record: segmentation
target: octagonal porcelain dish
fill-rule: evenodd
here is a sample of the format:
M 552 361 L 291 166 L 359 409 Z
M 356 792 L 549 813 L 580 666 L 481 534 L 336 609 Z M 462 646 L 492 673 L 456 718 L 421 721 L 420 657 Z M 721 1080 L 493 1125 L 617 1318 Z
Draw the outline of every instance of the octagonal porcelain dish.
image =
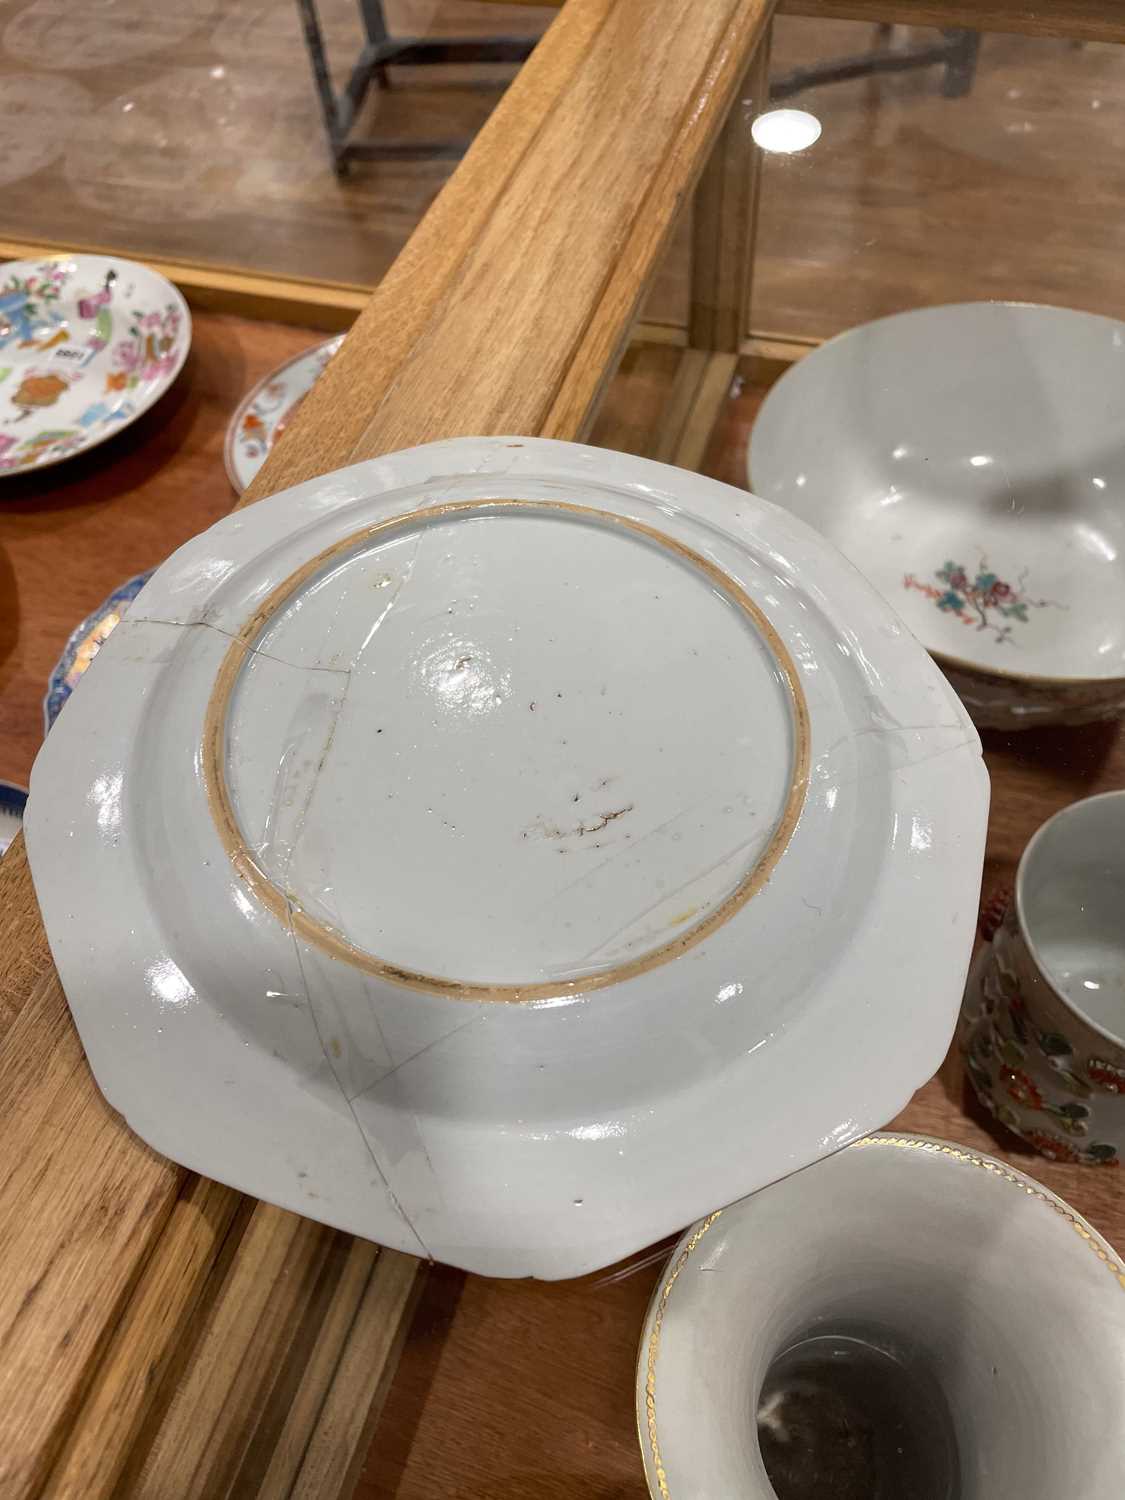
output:
M 1009 303 L 968 303 L 905 312 L 855 328 L 823 345 L 788 371 L 768 394 L 752 431 L 750 455 L 751 487 L 817 527 L 876 585 L 945 669 L 978 725 L 1014 728 L 1115 716 L 1125 710 L 1125 447 L 1120 440 L 1125 378 L 1125 323 L 1068 309 Z
M 546 440 L 455 439 L 377 459 L 304 484 L 223 520 L 160 567 L 85 673 L 34 766 L 26 843 L 52 949 L 98 1083 L 140 1136 L 174 1159 L 253 1194 L 389 1245 L 490 1274 L 559 1277 L 599 1268 L 883 1123 L 938 1066 L 954 1027 L 976 916 L 988 793 L 976 732 L 936 668 L 867 583 L 809 527 L 737 489 L 630 456 Z

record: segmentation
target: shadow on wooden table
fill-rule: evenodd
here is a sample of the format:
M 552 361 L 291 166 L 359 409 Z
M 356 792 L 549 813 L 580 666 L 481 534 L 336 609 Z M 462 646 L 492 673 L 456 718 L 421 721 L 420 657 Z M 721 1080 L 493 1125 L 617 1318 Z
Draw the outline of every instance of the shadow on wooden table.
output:
M 1118 721 L 1106 721 L 1073 727 L 1064 726 L 1014 731 L 985 730 L 982 734 L 983 747 L 990 760 L 1001 760 L 1014 767 L 1033 767 L 1045 774 L 1067 783 L 1072 797 L 1085 795 L 1083 788 L 1086 784 L 1092 790 L 1113 751 L 1119 730 Z
M 0 686 L 4 681 L 3 667 L 19 641 L 19 603 L 16 577 L 7 549 L 0 543 Z
M 425 1283 L 415 1309 L 390 1394 L 367 1461 L 377 1469 L 378 1494 L 393 1495 L 398 1492 L 455 1314 L 466 1279 L 466 1272 L 436 1263 L 425 1274 Z M 376 1476 L 361 1475 L 356 1493 L 367 1494 Z

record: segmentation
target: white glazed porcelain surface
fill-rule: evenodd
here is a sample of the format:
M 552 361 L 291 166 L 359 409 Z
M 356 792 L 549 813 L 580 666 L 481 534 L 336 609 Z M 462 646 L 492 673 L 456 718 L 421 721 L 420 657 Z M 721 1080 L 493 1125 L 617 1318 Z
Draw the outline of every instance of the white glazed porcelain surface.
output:
M 1125 678 L 1125 454 L 1120 439 L 1120 408 L 1125 386 L 1125 324 L 1060 308 L 980 302 L 924 309 L 877 320 L 831 340 L 788 371 L 768 395 L 751 434 L 750 470 L 756 492 L 792 510 L 827 535 L 879 588 L 927 647 L 944 659 L 998 676 L 1049 679 L 1024 706 L 1026 718 L 1049 721 L 1053 707 L 1081 711 L 1081 702 L 1049 703 L 1051 689 L 1090 678 L 1100 686 L 1103 712 L 1107 681 Z M 988 680 L 975 686 L 987 716 Z M 996 710 L 1018 722 L 1006 700 Z
M 384 457 L 305 484 L 228 518 L 177 552 L 149 582 L 81 680 L 36 762 L 26 837 L 52 948 L 99 1084 L 142 1137 L 175 1159 L 258 1195 L 389 1244 L 492 1274 L 564 1276 L 604 1265 L 888 1120 L 938 1064 L 952 1032 L 972 938 L 989 790 L 975 731 L 935 667 L 864 581 L 810 528 L 741 491 L 633 457 L 558 442 L 461 439 Z M 217 679 L 226 682 L 218 731 L 207 739 Z
M 181 294 L 169 281 L 144 265 L 115 256 L 73 254 L 38 262 L 11 261 L 0 267 L 0 475 L 43 467 L 107 440 L 150 408 L 172 384 L 186 359 L 191 339 L 191 319 Z
M 309 349 L 280 365 L 264 377 L 243 398 L 228 425 L 224 445 L 224 463 L 232 485 L 239 494 L 246 489 L 260 469 L 273 445 L 342 342 L 342 333 Z
M 976 957 L 966 990 L 963 1039 L 967 1070 L 982 1103 L 1044 1155 L 1054 1159 L 1117 1166 L 1125 1152 L 1125 848 L 1125 792 L 1113 792 L 1079 802 L 1062 810 L 1040 828 L 1021 857 L 1014 897 L 997 932 Z
M 657 1500 L 776 1500 L 759 1451 L 755 1417 L 768 1366 L 795 1343 L 828 1329 L 861 1328 L 935 1382 L 951 1416 L 959 1471 L 958 1500 L 1054 1500 L 1059 1494 L 1111 1500 L 1125 1491 L 1125 1448 L 1120 1440 L 1125 1393 L 1125 1275 L 1120 1256 L 1060 1198 L 1000 1161 L 930 1138 L 875 1135 L 693 1226 L 677 1246 L 653 1298 L 641 1343 L 636 1392 L 639 1433 L 650 1493 Z

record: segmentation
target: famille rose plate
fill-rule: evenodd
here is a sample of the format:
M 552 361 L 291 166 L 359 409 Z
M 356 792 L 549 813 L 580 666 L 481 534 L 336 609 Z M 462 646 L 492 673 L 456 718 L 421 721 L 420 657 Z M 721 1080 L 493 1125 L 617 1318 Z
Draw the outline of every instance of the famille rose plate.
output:
M 342 333 L 309 349 L 279 366 L 253 387 L 243 399 L 228 426 L 224 448 L 224 462 L 231 485 L 241 494 L 254 478 L 274 443 L 343 341 Z
M 938 670 L 869 584 L 809 526 L 740 490 L 626 454 L 516 437 L 454 440 L 389 455 L 304 483 L 223 520 L 162 564 L 105 642 L 39 752 L 26 824 L 30 860 L 55 959 L 98 1083 L 141 1138 L 181 1163 L 268 1200 L 397 1248 L 495 1275 L 564 1277 L 604 1266 L 886 1122 L 939 1064 L 953 1032 L 973 935 L 989 790 L 975 730 Z
M 865 573 L 941 663 L 979 724 L 1008 727 L 1106 717 L 1125 711 L 1125 449 L 1120 438 L 1125 396 L 1125 323 L 1061 308 L 985 302 L 927 308 L 876 320 L 829 341 L 790 369 L 768 394 L 751 434 L 751 487 L 817 527 Z
M 22 472 L 52 464 L 107 440 L 151 407 L 170 386 L 186 359 L 191 339 L 191 320 L 183 297 L 164 277 L 140 264 L 113 256 L 71 254 L 39 262 L 11 261 L 0 267 L 0 473 Z

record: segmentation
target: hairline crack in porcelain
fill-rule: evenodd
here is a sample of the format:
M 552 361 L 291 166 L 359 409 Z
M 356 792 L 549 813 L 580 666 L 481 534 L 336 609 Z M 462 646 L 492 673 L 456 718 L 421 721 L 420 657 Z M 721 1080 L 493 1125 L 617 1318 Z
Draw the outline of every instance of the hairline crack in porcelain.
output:
M 562 1276 L 601 1266 L 887 1120 L 938 1064 L 951 1035 L 972 937 L 988 792 L 976 734 L 937 671 L 866 584 L 809 528 L 741 491 L 626 455 L 540 440 L 496 438 L 439 443 L 341 470 L 233 515 L 168 559 L 106 642 L 51 733 L 34 771 L 27 845 L 53 951 L 99 1085 L 144 1139 L 195 1170 L 381 1242 L 493 1274 Z M 220 773 L 240 843 L 280 896 L 269 905 L 235 862 L 206 798 Z M 534 987 L 534 998 L 505 1003 L 402 978 L 411 973 L 470 985 Z M 886 971 L 912 979 L 909 1016 L 881 982 Z M 334 951 L 335 933 L 374 964 Z

